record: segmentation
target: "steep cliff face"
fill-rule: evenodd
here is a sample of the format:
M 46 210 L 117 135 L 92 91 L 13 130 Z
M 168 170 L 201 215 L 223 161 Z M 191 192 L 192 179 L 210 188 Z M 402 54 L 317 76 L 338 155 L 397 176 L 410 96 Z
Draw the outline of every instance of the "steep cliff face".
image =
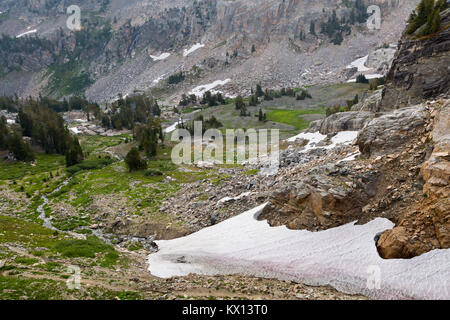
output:
M 49 40 L 53 45 L 48 58 L 35 55 L 23 57 L 24 53 L 9 52 L 5 44 L 5 56 L 9 54 L 7 67 L 0 64 L 0 92 L 22 96 L 34 95 L 41 91 L 45 94 L 61 96 L 76 92 L 68 92 L 63 88 L 80 87 L 72 83 L 84 74 L 89 77 L 81 86 L 86 96 L 99 102 L 116 98 L 118 93 L 126 94 L 138 90 L 147 90 L 158 83 L 161 87 L 168 75 L 181 70 L 188 71 L 194 66 L 202 68 L 202 76 L 190 83 L 180 85 L 166 98 L 169 103 L 198 85 L 228 78 L 232 80 L 226 89 L 231 94 L 247 94 L 246 90 L 260 82 L 266 87 L 297 86 L 348 80 L 343 71 L 349 63 L 386 43 L 396 42 L 404 21 L 417 0 L 336 1 L 294 0 L 237 0 L 233 1 L 219 0 L 190 1 L 186 0 L 135 0 L 131 1 L 113 0 L 74 0 L 71 4 L 80 5 L 83 31 L 79 34 L 66 29 L 67 3 L 61 0 L 22 0 L 1 2 L 0 7 L 0 33 L 7 35 L 15 42 L 22 41 L 14 37 L 30 30 L 37 30 L 26 37 Z M 368 3 L 380 5 L 382 12 L 381 30 L 370 31 L 366 26 Z M 197 43 L 202 43 L 205 47 L 185 57 L 182 52 Z M 171 53 L 170 57 L 161 61 L 155 61 L 149 57 L 163 54 Z M 108 26 L 111 30 L 108 37 L 96 37 Z M 48 81 L 54 84 L 50 89 L 43 79 L 44 75 L 49 77 Z M 26 77 L 32 80 L 18 82 L 14 79 Z M 34 62 L 32 70 L 27 67 L 29 60 Z M 26 62 L 23 69 L 20 64 L 23 58 Z M 314 32 L 310 34 L 311 24 L 314 23 Z M 50 66 L 50 71 L 59 70 L 64 72 L 47 72 Z M 11 77 L 13 67 L 16 73 Z M 35 54 L 43 50 L 38 48 Z M 59 89 L 57 83 L 63 84 Z
M 428 36 L 416 39 L 408 35 L 404 34 L 399 43 L 399 49 L 396 54 L 391 68 L 386 78 L 386 88 L 383 94 L 381 110 L 384 111 L 419 103 L 425 100 L 439 96 L 441 94 L 448 94 L 450 89 L 450 72 L 449 68 L 450 64 L 450 9 L 441 13 L 441 24 L 444 30 L 435 35 Z
M 330 136 L 335 132 L 351 129 L 359 131 L 356 141 L 360 155 L 353 162 L 324 160 L 313 168 L 305 170 L 297 176 L 289 175 L 284 176 L 287 185 L 271 195 L 270 200 L 261 217 L 274 226 L 285 225 L 293 229 L 324 230 L 356 220 L 364 223 L 376 217 L 385 217 L 394 222 L 396 227 L 379 235 L 375 243 L 381 257 L 386 259 L 411 258 L 436 249 L 446 249 L 450 247 L 450 103 L 447 95 L 449 88 L 449 33 L 448 24 L 449 9 L 442 14 L 443 31 L 423 39 L 413 39 L 403 36 L 384 90 L 381 112 L 351 112 L 351 122 L 347 121 L 346 113 L 339 113 L 311 126 L 310 131 L 319 131 Z M 377 105 L 374 111 L 380 111 Z M 321 158 L 330 157 L 322 154 Z

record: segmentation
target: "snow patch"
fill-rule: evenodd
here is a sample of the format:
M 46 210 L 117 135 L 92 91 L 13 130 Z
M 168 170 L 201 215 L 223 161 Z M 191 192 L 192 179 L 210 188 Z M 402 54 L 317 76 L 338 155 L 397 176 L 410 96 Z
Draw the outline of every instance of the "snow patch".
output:
M 252 193 L 250 192 L 245 192 L 247 193 L 243 193 L 235 197 L 225 197 L 219 200 L 218 203 L 219 204 L 228 202 L 238 200 L 245 197 L 249 196 Z
M 198 86 L 193 89 L 190 93 L 195 95 L 198 97 L 202 97 L 205 92 L 210 91 L 215 88 L 219 86 L 222 86 L 232 81 L 230 80 L 232 79 L 228 79 L 224 80 L 217 80 L 209 84 L 203 85 Z M 213 94 L 216 92 L 212 92 Z
M 34 30 L 27 31 L 16 36 L 16 38 L 20 38 L 24 36 L 29 34 L 36 33 L 37 31 L 37 29 L 32 29 Z
M 289 230 L 285 226 L 270 227 L 266 221 L 256 221 L 265 204 L 225 221 L 185 237 L 166 241 L 157 241 L 160 251 L 148 256 L 149 270 L 154 276 L 165 278 L 176 276 L 185 276 L 191 273 L 206 275 L 236 274 L 295 281 L 312 285 L 330 285 L 343 292 L 358 294 L 380 299 L 450 299 L 450 249 L 442 250 L 435 250 L 411 259 L 382 259 L 378 254 L 374 239 L 376 235 L 395 226 L 392 222 L 383 218 L 377 218 L 364 225 L 349 224 L 319 232 L 311 232 L 304 230 Z M 371 276 L 374 269 L 380 272 L 379 288 L 370 286 L 373 282 Z
M 365 66 L 365 65 L 369 56 L 368 55 L 353 61 L 349 66 L 348 64 L 347 69 L 355 68 L 355 66 L 358 70 L 358 72 L 362 72 L 371 70 L 372 69 Z
M 77 127 L 73 127 L 68 130 L 72 131 L 74 134 L 79 134 L 81 132 Z
M 160 76 L 154 80 L 153 81 L 154 84 L 158 84 L 162 79 L 163 81 L 163 77 L 164 78 L 166 74 L 164 74 Z
M 170 133 L 176 130 L 178 125 L 179 125 L 179 122 L 177 122 L 173 124 L 172 125 L 165 129 L 164 128 L 164 133 Z
M 356 160 L 356 157 L 360 155 L 361 154 L 358 150 L 358 152 L 353 153 L 348 156 L 345 158 L 337 162 L 338 163 L 344 162 L 348 162 Z
M 331 144 L 324 146 L 317 146 L 318 143 L 326 139 L 327 136 L 322 134 L 318 132 L 308 133 L 301 133 L 286 140 L 289 142 L 294 142 L 299 139 L 308 140 L 308 143 L 301 152 L 305 152 L 314 149 L 322 148 L 325 149 L 331 149 L 335 148 L 339 144 L 350 144 L 356 139 L 358 135 L 358 131 L 341 131 L 331 138 Z
M 7 120 L 7 124 L 14 124 L 15 122 L 15 120 L 11 119 L 7 119 L 6 122 Z
M 161 55 L 157 56 L 150 55 L 150 56 L 154 61 L 158 61 L 167 59 L 171 54 L 169 53 L 162 53 Z
M 305 150 L 309 150 L 310 149 L 316 144 L 319 142 L 323 141 L 326 137 L 326 135 L 323 135 L 318 132 L 313 132 L 315 133 L 301 133 L 295 136 L 288 139 L 286 140 L 289 142 L 294 142 L 299 139 L 303 139 L 309 141 L 307 145 L 305 146 Z
M 184 51 L 183 56 L 185 57 L 197 50 L 205 46 L 204 44 L 198 43 L 194 45 L 189 49 L 184 49 Z

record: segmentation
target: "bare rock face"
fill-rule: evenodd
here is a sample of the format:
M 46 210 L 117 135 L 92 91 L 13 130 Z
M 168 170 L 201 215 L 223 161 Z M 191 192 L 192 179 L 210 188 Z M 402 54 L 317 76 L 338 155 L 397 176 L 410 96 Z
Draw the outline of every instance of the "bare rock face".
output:
M 379 89 L 370 94 L 362 97 L 361 101 L 357 104 L 353 106 L 351 110 L 354 111 L 361 111 L 378 112 L 380 111 L 380 107 L 382 98 L 382 95 L 383 89 Z
M 421 173 L 425 181 L 424 190 L 425 200 L 413 205 L 411 210 L 406 214 L 397 226 L 381 235 L 377 243 L 378 251 L 383 258 L 410 258 L 424 253 L 434 249 L 444 249 L 450 247 L 450 104 L 448 101 L 437 114 L 432 135 L 435 146 L 430 158 L 421 166 Z
M 449 70 L 450 62 L 450 29 L 447 28 L 435 36 L 422 39 L 413 39 L 405 34 L 399 42 L 399 49 L 395 57 L 391 68 L 386 78 L 386 86 L 382 103 L 381 110 L 390 110 L 404 107 L 408 105 L 421 103 L 422 101 L 436 97 L 442 94 L 448 94 L 450 89 L 450 74 Z M 442 27 L 450 23 L 450 9 L 448 9 L 441 14 Z
M 397 152 L 404 148 L 404 147 L 417 131 L 418 128 L 423 127 L 427 114 L 426 107 L 422 106 L 416 106 L 397 110 L 381 116 L 370 121 L 359 133 L 357 140 L 361 153 L 365 156 L 370 157 L 378 156 L 389 153 Z
M 375 117 L 375 114 L 371 112 L 361 112 L 354 111 L 350 112 L 342 112 L 334 114 L 326 118 L 327 119 L 317 121 L 311 124 L 310 128 L 307 130 L 310 132 L 316 132 L 318 131 L 322 134 L 326 134 L 338 132 L 343 131 L 357 131 L 363 128 L 366 123 L 367 123 Z
M 354 221 L 359 219 L 367 200 L 376 194 L 376 187 L 377 173 L 362 174 L 354 172 L 349 174 L 347 169 L 332 165 L 316 168 L 310 175 L 303 177 L 302 181 L 296 184 L 289 185 L 273 194 L 268 205 L 264 209 L 259 218 L 268 220 L 271 226 L 285 225 L 291 229 L 306 229 L 312 231 L 324 230 Z

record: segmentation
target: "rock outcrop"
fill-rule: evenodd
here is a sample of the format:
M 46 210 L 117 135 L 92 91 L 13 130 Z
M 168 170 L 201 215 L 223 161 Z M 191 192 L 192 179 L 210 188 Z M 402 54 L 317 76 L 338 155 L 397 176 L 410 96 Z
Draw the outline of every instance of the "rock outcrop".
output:
M 427 116 L 426 107 L 422 106 L 415 106 L 407 108 L 399 109 L 391 113 L 385 114 L 370 121 L 359 133 L 357 141 L 361 153 L 365 156 L 377 156 L 389 153 L 393 153 L 402 150 L 407 143 L 412 139 L 419 128 L 423 127 Z
M 381 235 L 377 243 L 378 251 L 383 258 L 410 258 L 435 249 L 450 248 L 450 104 L 448 101 L 440 110 L 436 110 L 436 117 L 432 137 L 434 144 L 434 148 L 430 157 L 421 168 L 421 174 L 425 182 L 423 189 L 424 199 L 412 205 L 403 218 L 392 230 L 387 231 Z
M 386 77 L 386 87 L 383 96 L 381 110 L 385 111 L 417 104 L 442 94 L 448 94 L 450 89 L 450 74 L 449 70 L 450 62 L 450 28 L 448 28 L 450 21 L 450 8 L 441 13 L 441 25 L 446 26 L 443 31 L 435 35 L 417 39 L 404 34 L 399 43 L 399 49 L 396 54 L 391 68 Z
M 361 96 L 361 101 L 355 105 L 350 109 L 353 111 L 362 111 L 375 112 L 379 112 L 382 99 L 382 95 L 383 89 L 379 89 L 369 94 L 365 94 L 362 98 Z
M 357 131 L 363 128 L 366 123 L 367 123 L 375 117 L 375 114 L 371 112 L 342 112 L 334 114 L 330 116 L 323 120 L 319 120 L 312 122 L 309 128 L 308 127 L 308 132 L 316 132 L 318 131 L 322 134 L 326 134 L 338 132 L 343 131 Z

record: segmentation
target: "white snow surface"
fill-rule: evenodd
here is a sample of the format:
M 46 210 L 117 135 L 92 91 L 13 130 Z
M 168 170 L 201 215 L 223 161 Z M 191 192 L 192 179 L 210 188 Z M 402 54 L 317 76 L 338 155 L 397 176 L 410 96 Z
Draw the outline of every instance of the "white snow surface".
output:
M 16 36 L 16 38 L 19 38 L 29 34 L 36 33 L 37 31 L 37 29 L 32 29 L 34 30 L 27 31 Z
M 378 218 L 364 225 L 356 225 L 352 223 L 320 232 L 311 232 L 303 230 L 290 230 L 285 227 L 270 227 L 266 221 L 256 221 L 265 204 L 239 215 L 185 237 L 166 241 L 157 241 L 160 251 L 148 257 L 149 270 L 153 275 L 164 278 L 175 276 L 185 276 L 191 273 L 207 275 L 228 274 L 239 274 L 295 281 L 312 285 L 330 285 L 343 292 L 358 294 L 380 299 L 450 299 L 450 249 L 442 250 L 435 250 L 411 259 L 397 259 L 383 260 L 378 254 L 374 239 L 376 235 L 395 226 L 388 219 Z M 379 270 L 380 282 L 372 282 L 373 270 Z
M 337 163 L 346 162 L 350 162 L 356 160 L 356 157 L 360 155 L 361 154 L 358 150 L 358 152 L 353 153 L 349 155 L 345 158 L 337 162 Z
M 15 122 L 15 120 L 11 119 L 7 119 L 7 124 L 14 124 Z
M 157 56 L 150 55 L 150 56 L 154 61 L 158 61 L 167 59 L 171 54 L 172 53 L 162 53 L 161 55 Z
M 185 57 L 197 50 L 205 46 L 204 44 L 198 43 L 194 45 L 189 49 L 184 49 L 184 51 L 183 56 Z
M 298 139 L 303 139 L 308 140 L 308 143 L 301 152 L 305 152 L 312 149 L 322 148 L 327 149 L 332 149 L 339 144 L 351 144 L 357 137 L 359 131 L 341 131 L 343 132 L 338 132 L 335 136 L 331 138 L 331 144 L 326 146 L 316 146 L 316 144 L 324 140 L 327 136 L 322 134 L 318 132 L 310 133 L 301 133 L 286 140 L 289 142 L 294 142 Z
M 175 122 L 175 123 L 171 125 L 167 128 L 162 131 L 165 133 L 170 133 L 176 130 L 178 125 L 179 125 L 180 121 L 179 121 Z
M 72 131 L 74 134 L 79 134 L 80 132 L 78 128 L 77 127 L 73 127 L 68 130 Z
M 153 81 L 154 84 L 158 84 L 161 80 L 163 80 L 166 74 L 164 74 L 155 79 Z
M 227 79 L 223 80 L 217 80 L 209 84 L 201 85 L 194 88 L 190 93 L 195 95 L 198 97 L 202 97 L 205 92 L 210 91 L 218 86 L 222 86 L 230 82 L 232 80 L 230 79 Z M 215 92 L 211 92 L 214 94 L 215 94 Z
M 366 61 L 367 63 L 368 55 L 353 61 L 349 66 L 348 64 L 347 69 L 350 69 L 356 67 L 358 70 L 358 72 L 362 72 L 371 70 L 371 68 L 366 67 L 365 65 Z
M 218 203 L 219 204 L 235 200 L 239 200 L 240 199 L 248 196 L 252 193 L 250 192 L 245 192 L 247 193 L 243 193 L 235 197 L 225 197 L 219 200 Z

